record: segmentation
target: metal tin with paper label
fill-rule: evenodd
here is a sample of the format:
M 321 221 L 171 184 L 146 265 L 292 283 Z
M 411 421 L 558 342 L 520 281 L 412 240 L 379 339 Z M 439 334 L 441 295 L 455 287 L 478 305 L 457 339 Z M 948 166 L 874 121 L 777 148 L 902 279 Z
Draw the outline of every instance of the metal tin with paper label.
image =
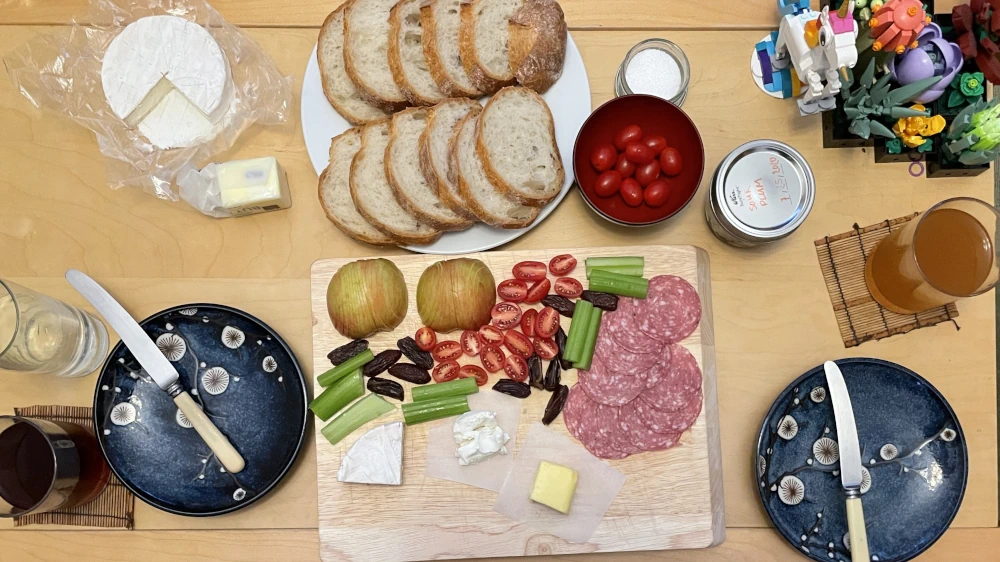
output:
M 706 218 L 713 233 L 728 244 L 738 247 L 752 247 L 776 241 L 789 235 L 801 225 L 810 212 L 815 200 L 815 179 L 811 169 L 802 155 L 789 145 L 773 140 L 757 140 L 743 144 L 730 153 L 720 164 L 714 174 L 710 196 L 706 200 Z

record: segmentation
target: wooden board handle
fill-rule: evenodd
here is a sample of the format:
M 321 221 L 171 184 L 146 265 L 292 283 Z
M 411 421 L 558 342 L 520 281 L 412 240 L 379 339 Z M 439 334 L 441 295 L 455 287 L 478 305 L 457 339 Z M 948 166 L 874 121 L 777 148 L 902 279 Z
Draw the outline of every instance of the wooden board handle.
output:
M 174 398 L 175 404 L 187 418 L 198 433 L 227 470 L 231 473 L 240 473 L 245 467 L 245 461 L 229 441 L 206 415 L 186 392 L 182 392 Z
M 869 554 L 865 523 L 861 498 L 859 497 L 849 497 L 846 501 L 846 510 L 848 522 L 850 541 L 852 560 L 854 562 L 869 562 Z

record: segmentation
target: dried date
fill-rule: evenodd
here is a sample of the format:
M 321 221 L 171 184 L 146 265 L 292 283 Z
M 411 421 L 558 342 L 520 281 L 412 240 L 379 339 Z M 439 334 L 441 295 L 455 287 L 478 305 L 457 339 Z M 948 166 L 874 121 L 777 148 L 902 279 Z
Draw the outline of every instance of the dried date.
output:
M 542 421 L 544 425 L 548 425 L 558 417 L 564 406 L 569 394 L 569 388 L 565 385 L 559 385 L 557 389 L 553 392 L 545 408 Z
M 328 353 L 327 357 L 331 362 L 335 366 L 347 361 L 353 357 L 369 348 L 369 342 L 364 339 L 358 339 L 341 346 Z
M 366 386 L 371 392 L 392 398 L 402 402 L 404 399 L 404 389 L 398 382 L 377 377 L 371 377 L 368 381 Z
M 565 351 L 565 346 L 567 342 L 567 336 L 560 325 L 555 335 L 555 341 L 558 347 L 558 351 L 557 360 L 564 371 L 572 368 L 572 362 L 562 358 Z
M 393 349 L 383 351 L 377 354 L 372 361 L 364 365 L 362 372 L 364 376 L 371 377 L 376 376 L 384 372 L 399 361 L 402 355 L 401 351 Z
M 531 394 L 531 390 L 528 384 L 522 382 L 518 382 L 511 379 L 502 378 L 497 381 L 492 388 L 497 391 L 510 396 L 521 399 L 527 398 Z
M 549 306 L 553 308 L 563 316 L 571 319 L 575 310 L 575 303 L 572 301 L 562 296 L 556 295 L 547 295 L 541 301 L 545 306 Z
M 543 380 L 542 364 L 540 359 L 537 354 L 533 354 L 528 360 L 529 372 L 529 379 L 530 385 L 540 389 L 544 389 Z
M 555 391 L 561 383 L 561 370 L 560 362 L 552 359 L 549 363 L 543 379 L 543 389 L 549 391 Z
M 390 375 L 410 383 L 417 384 L 426 384 L 431 381 L 431 376 L 427 371 L 413 364 L 405 363 L 398 363 L 390 367 L 388 371 Z
M 428 352 L 420 349 L 412 337 L 408 336 L 397 341 L 397 346 L 404 355 L 417 366 L 423 369 L 429 370 L 434 367 L 434 360 L 432 355 Z
M 595 307 L 600 308 L 606 311 L 615 311 L 618 305 L 619 297 L 615 295 L 608 293 L 584 290 L 581 296 L 584 300 L 592 303 Z

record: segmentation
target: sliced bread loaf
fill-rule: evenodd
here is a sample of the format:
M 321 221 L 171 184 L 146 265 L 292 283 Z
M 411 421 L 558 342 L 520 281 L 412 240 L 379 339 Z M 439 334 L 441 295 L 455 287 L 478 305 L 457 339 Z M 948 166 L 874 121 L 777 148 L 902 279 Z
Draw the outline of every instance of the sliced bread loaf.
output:
M 442 203 L 456 213 L 471 219 L 477 218 L 470 210 L 459 193 L 457 184 L 449 179 L 449 170 L 451 163 L 449 143 L 458 123 L 467 115 L 471 113 L 477 115 L 481 112 L 482 107 L 477 101 L 464 98 L 453 98 L 445 101 L 431 108 L 425 129 L 420 138 L 419 145 L 419 153 L 420 167 L 429 185 L 436 187 L 437 193 Z
M 388 55 L 390 68 L 397 85 L 412 105 L 434 105 L 445 98 L 430 73 L 422 44 L 422 29 L 420 17 L 420 4 L 422 0 L 401 0 L 390 10 L 390 29 Z
M 488 178 L 504 195 L 525 205 L 543 206 L 557 196 L 562 190 L 565 174 L 559 150 L 555 138 L 554 123 L 550 110 L 540 95 L 529 89 L 521 87 L 508 87 L 493 96 L 484 108 L 478 123 L 477 150 Z
M 337 112 L 353 125 L 362 124 L 384 119 L 387 115 L 384 111 L 364 101 L 346 72 L 344 54 L 344 5 L 327 16 L 319 33 L 317 53 L 324 94 Z
M 423 30 L 422 43 L 430 72 L 442 93 L 450 97 L 478 97 L 483 95 L 472 83 L 462 64 L 459 52 L 460 0 L 424 0 L 420 9 L 421 24 Z
M 499 228 L 513 229 L 526 227 L 534 221 L 540 211 L 538 207 L 525 206 L 502 195 L 488 179 L 476 150 L 476 141 L 478 122 L 481 116 L 470 113 L 458 125 L 450 143 L 452 162 L 451 170 L 455 173 L 452 179 L 459 187 L 459 191 L 471 211 L 481 220 L 487 224 Z
M 387 121 L 365 126 L 362 130 L 361 148 L 353 160 L 350 173 L 350 188 L 351 196 L 359 213 L 374 227 L 388 236 L 403 244 L 428 244 L 439 238 L 440 232 L 421 222 L 399 205 L 385 175 L 384 157 L 390 136 L 390 127 Z
M 421 221 L 438 230 L 462 230 L 471 227 L 474 221 L 459 215 L 443 204 L 438 195 L 436 187 L 429 184 L 420 169 L 419 160 L 419 142 L 421 134 L 425 131 L 428 117 L 428 108 L 410 108 L 394 115 L 391 122 L 389 143 L 385 153 L 385 173 L 396 199 L 401 206 Z
M 359 214 L 351 197 L 349 179 L 352 161 L 361 146 L 361 129 L 353 127 L 332 140 L 330 150 L 330 163 L 320 176 L 318 194 L 321 205 L 328 219 L 338 228 L 350 237 L 366 243 L 378 245 L 394 245 L 395 241 L 373 227 Z
M 515 80 L 509 57 L 508 40 L 509 36 L 508 25 L 509 19 L 523 4 L 525 0 L 467 0 L 461 4 L 461 24 L 459 38 L 459 50 L 462 64 L 476 88 L 488 94 L 494 93 L 504 86 L 513 85 Z
M 387 112 L 393 112 L 403 109 L 407 104 L 407 100 L 395 82 L 388 62 L 389 12 L 397 0 L 350 0 L 346 7 L 345 18 L 345 45 L 344 49 L 346 69 L 348 75 L 366 101 Z
M 526 0 L 524 4 L 509 20 L 509 56 L 512 69 L 519 84 L 539 92 L 544 92 L 558 80 L 562 73 L 565 58 L 568 30 L 563 11 L 556 0 Z

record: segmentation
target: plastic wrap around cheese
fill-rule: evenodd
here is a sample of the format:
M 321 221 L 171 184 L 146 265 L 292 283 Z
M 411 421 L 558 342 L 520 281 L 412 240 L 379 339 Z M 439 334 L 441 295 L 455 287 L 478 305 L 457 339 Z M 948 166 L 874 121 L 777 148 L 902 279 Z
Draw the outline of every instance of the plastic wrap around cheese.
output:
M 208 165 L 200 172 L 190 169 L 179 175 L 178 182 L 181 198 L 204 213 L 217 217 L 236 217 L 289 208 L 291 200 L 285 173 L 273 156 Z

